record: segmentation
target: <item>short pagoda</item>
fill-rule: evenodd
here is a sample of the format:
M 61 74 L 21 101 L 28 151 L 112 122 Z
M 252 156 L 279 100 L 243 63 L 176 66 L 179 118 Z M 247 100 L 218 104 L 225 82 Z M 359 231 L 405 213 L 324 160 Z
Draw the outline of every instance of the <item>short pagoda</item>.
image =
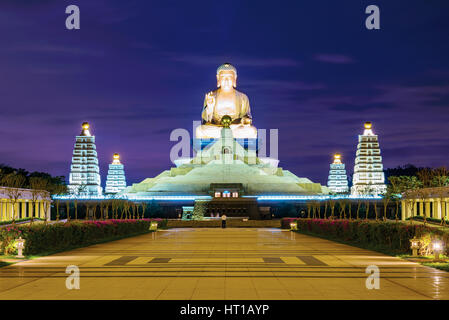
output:
M 107 194 L 115 194 L 120 192 L 126 188 L 126 180 L 125 176 L 124 165 L 120 161 L 120 156 L 118 153 L 114 153 L 113 158 L 113 163 L 109 164 L 109 168 L 107 178 L 105 192 Z
M 74 147 L 68 188 L 70 193 L 75 195 L 90 196 L 98 196 L 102 195 L 101 179 L 99 171 L 99 165 L 95 142 L 95 136 L 91 136 L 89 123 L 85 122 L 82 125 L 82 130 L 80 135 L 76 137 L 76 141 Z
M 341 155 L 337 153 L 334 156 L 334 161 L 330 165 L 328 180 L 328 188 L 334 193 L 347 193 L 349 190 L 347 177 L 345 168 L 345 164 L 342 163 L 341 159 Z
M 363 135 L 359 135 L 359 137 L 355 161 L 353 179 L 353 185 L 351 189 L 351 194 L 355 196 L 366 195 L 380 195 L 386 192 L 385 178 L 383 168 L 381 153 L 378 141 L 378 136 L 373 133 L 372 128 L 372 122 L 366 122 L 364 126 L 365 127 Z

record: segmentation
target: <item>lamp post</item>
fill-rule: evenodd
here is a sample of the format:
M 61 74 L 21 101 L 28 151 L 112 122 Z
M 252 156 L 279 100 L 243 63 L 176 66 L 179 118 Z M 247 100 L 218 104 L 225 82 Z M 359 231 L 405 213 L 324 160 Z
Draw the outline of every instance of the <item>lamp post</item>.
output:
M 415 237 L 411 239 L 410 240 L 410 246 L 412 250 L 412 255 L 413 257 L 417 257 L 418 255 L 418 250 L 420 246 L 420 240 Z
M 290 225 L 290 229 L 291 231 L 296 230 L 297 230 L 297 222 L 291 222 Z
M 432 243 L 432 247 L 435 259 L 435 260 L 439 260 L 439 256 L 443 249 L 443 245 L 442 241 L 438 240 L 434 240 Z
M 156 222 L 151 222 L 150 229 L 150 231 L 156 231 L 158 226 L 158 223 Z
M 18 250 L 17 258 L 24 258 L 23 253 L 24 246 L 25 240 L 20 237 L 18 238 L 20 239 L 16 239 L 17 244 L 16 245 L 16 246 Z

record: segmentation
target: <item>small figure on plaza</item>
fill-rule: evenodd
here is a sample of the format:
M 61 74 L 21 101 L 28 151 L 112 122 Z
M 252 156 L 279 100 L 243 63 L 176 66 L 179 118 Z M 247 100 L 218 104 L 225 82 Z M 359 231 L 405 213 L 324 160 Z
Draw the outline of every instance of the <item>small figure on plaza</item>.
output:
M 223 214 L 221 218 L 222 220 L 222 228 L 226 228 L 226 220 L 227 218 L 225 214 Z

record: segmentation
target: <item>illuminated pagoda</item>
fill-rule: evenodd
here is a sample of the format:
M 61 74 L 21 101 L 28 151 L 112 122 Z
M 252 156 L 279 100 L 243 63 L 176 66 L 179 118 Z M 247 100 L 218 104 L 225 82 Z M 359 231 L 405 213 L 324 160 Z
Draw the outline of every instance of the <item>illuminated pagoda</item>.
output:
M 101 179 L 99 171 L 99 167 L 95 141 L 95 136 L 92 136 L 89 130 L 90 126 L 86 121 L 82 125 L 82 130 L 80 135 L 76 137 L 76 141 L 74 147 L 68 188 L 70 193 L 75 195 L 92 196 L 97 196 L 102 195 Z
M 126 181 L 124 169 L 124 165 L 120 161 L 120 156 L 118 153 L 114 153 L 113 158 L 113 163 L 109 164 L 109 168 L 106 183 L 105 193 L 110 194 L 114 194 L 120 192 L 126 188 Z
M 341 161 L 341 155 L 337 153 L 334 156 L 334 160 L 330 167 L 328 179 L 328 188 L 334 193 L 345 193 L 349 191 L 348 182 L 346 173 L 345 166 Z
M 372 122 L 366 122 L 364 126 L 365 128 L 363 135 L 359 135 L 359 137 L 354 168 L 353 181 L 353 185 L 351 189 L 351 194 L 356 196 L 365 195 L 379 195 L 386 192 L 385 178 L 383 170 L 382 158 L 378 141 L 378 136 L 373 133 L 372 128 Z

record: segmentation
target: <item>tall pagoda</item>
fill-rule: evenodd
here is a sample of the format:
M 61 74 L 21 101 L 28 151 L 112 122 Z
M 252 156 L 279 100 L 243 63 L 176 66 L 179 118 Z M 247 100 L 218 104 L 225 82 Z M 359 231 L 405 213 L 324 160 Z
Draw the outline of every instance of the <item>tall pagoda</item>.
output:
M 345 164 L 342 163 L 341 159 L 341 155 L 337 153 L 334 156 L 334 161 L 330 165 L 328 180 L 328 188 L 334 193 L 345 193 L 349 191 L 348 182 L 345 168 Z
M 378 141 L 378 136 L 373 133 L 372 128 L 372 122 L 366 122 L 364 126 L 365 128 L 363 134 L 359 136 L 354 168 L 353 181 L 353 185 L 351 189 L 351 194 L 356 196 L 363 195 L 379 195 L 386 192 L 385 178 L 383 168 L 381 153 Z
M 118 153 L 114 153 L 113 158 L 113 162 L 109 166 L 106 184 L 105 193 L 110 194 L 115 194 L 125 189 L 126 187 L 126 181 L 124 169 L 124 165 L 120 161 L 120 156 Z
M 76 137 L 76 141 L 74 147 L 68 188 L 70 193 L 77 195 L 94 196 L 98 196 L 102 194 L 101 179 L 99 171 L 99 165 L 95 142 L 95 136 L 92 136 L 89 129 L 90 128 L 89 123 L 85 122 L 82 125 L 82 130 L 80 135 Z

